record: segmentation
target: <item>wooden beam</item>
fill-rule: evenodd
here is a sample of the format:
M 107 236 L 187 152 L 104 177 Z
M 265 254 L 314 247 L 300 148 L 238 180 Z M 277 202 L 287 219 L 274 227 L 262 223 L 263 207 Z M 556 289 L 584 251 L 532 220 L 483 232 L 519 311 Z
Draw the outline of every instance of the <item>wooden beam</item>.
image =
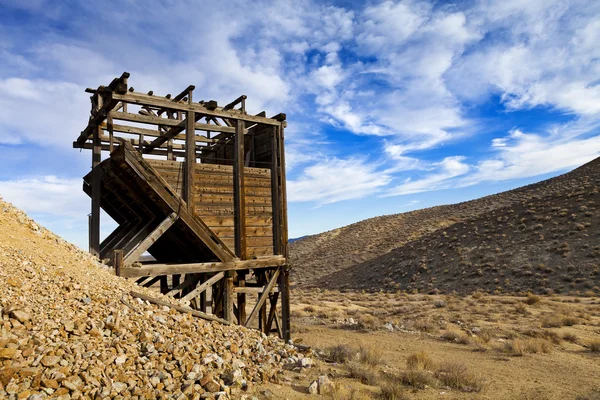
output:
M 177 132 L 173 129 L 162 134 L 158 139 L 163 139 L 175 138 L 176 134 L 182 132 L 186 129 L 187 123 L 185 120 L 172 119 L 155 116 L 137 114 L 122 112 L 111 112 L 110 115 L 114 120 L 120 120 L 145 124 L 171 127 L 176 128 Z M 235 128 L 195 122 L 194 127 L 197 130 L 201 130 L 214 132 L 231 133 L 235 133 Z M 144 134 L 149 133 L 144 131 L 150 131 L 157 134 L 157 131 L 151 130 L 139 131 L 144 128 L 138 128 L 137 132 L 132 131 L 129 133 L 137 133 L 144 132 Z M 203 116 L 198 116 L 196 121 L 202 117 Z M 162 140 L 160 144 L 165 143 Z
M 195 297 L 199 295 L 214 284 L 220 280 L 225 276 L 225 272 L 219 272 L 210 278 L 181 298 L 183 300 L 188 300 Z
M 279 290 L 281 293 L 281 308 L 282 316 L 281 327 L 278 323 L 278 330 L 280 330 L 280 337 L 287 342 L 292 339 L 291 338 L 290 305 L 289 280 L 289 269 L 287 265 L 280 267 L 281 271 L 279 278 Z M 276 323 L 278 322 L 276 318 Z M 277 318 L 277 314 L 275 317 Z
M 173 285 L 175 286 L 168 292 L 165 295 L 169 297 L 173 297 L 180 291 L 196 283 L 198 280 L 197 276 L 194 274 L 187 274 L 186 277 L 183 282 L 177 285 Z
M 138 260 L 140 256 L 152 246 L 177 220 L 178 216 L 175 211 L 168 216 L 145 238 L 133 249 L 129 252 L 125 258 L 124 263 L 126 265 L 132 264 Z
M 226 271 L 226 277 L 224 281 L 224 291 L 223 295 L 224 305 L 224 319 L 230 322 L 233 322 L 234 314 L 234 303 L 233 280 L 233 271 Z
M 124 265 L 123 263 L 123 259 L 124 253 L 123 255 L 123 250 L 119 249 L 115 250 L 114 249 L 113 264 L 115 270 L 115 274 L 120 277 L 121 271 Z
M 266 286 L 264 292 L 260 296 L 258 301 L 244 325 L 244 326 L 248 327 L 253 321 L 257 316 L 259 312 L 265 303 L 271 290 L 277 281 L 280 271 L 277 269 Z
M 122 95 L 113 93 L 112 97 L 117 100 L 131 104 L 145 105 L 174 110 L 185 111 L 191 110 L 204 116 L 208 116 L 259 123 L 278 126 L 281 122 L 273 118 L 281 118 L 282 113 L 272 118 L 243 114 L 240 110 L 224 110 L 222 106 L 211 109 L 214 104 L 209 102 L 203 104 L 197 103 L 188 104 L 180 102 L 174 102 L 170 100 L 156 96 L 149 96 L 145 94 L 137 92 L 128 92 Z
M 90 241 L 89 245 L 91 254 L 97 257 L 100 257 L 100 213 L 101 191 L 101 171 L 99 165 L 101 161 L 101 142 L 100 140 L 101 128 L 97 126 L 93 133 L 92 164 L 92 188 L 91 205 L 90 234 Z
M 133 291 L 129 293 L 133 297 L 139 298 L 154 304 L 167 307 L 172 308 L 180 312 L 185 313 L 191 314 L 192 316 L 200 318 L 211 321 L 219 322 L 226 325 L 230 325 L 230 323 L 223 319 L 194 310 L 190 308 L 176 305 L 148 296 L 141 293 L 133 292 Z
M 113 132 L 118 132 L 132 134 L 142 134 L 146 136 L 153 137 L 159 137 L 164 136 L 165 133 L 155 130 L 124 125 L 116 124 L 112 124 Z M 222 141 L 215 139 L 211 139 L 201 135 L 196 135 L 194 140 L 197 142 L 214 144 L 217 143 L 221 143 Z M 186 134 L 178 134 L 171 139 L 177 139 L 182 140 L 186 139 Z M 108 130 L 108 126 L 107 123 L 102 123 L 101 126 L 103 129 Z M 213 129 L 214 125 L 209 125 L 211 131 L 220 132 L 222 131 L 220 130 Z M 198 125 L 208 125 L 206 124 L 196 124 L 196 129 L 198 130 Z
M 236 131 L 234 149 L 233 182 L 234 184 L 234 213 L 235 235 L 235 253 L 241 260 L 246 259 L 246 215 L 244 181 L 244 122 L 238 120 L 236 123 Z
M 244 294 L 262 294 L 264 291 L 264 287 L 244 286 L 237 286 L 239 287 L 234 287 L 234 291 L 235 293 Z M 279 292 L 279 288 L 272 288 L 272 292 Z
M 279 152 L 278 127 L 272 127 L 271 132 L 271 155 L 272 159 L 271 170 L 271 188 L 272 204 L 273 226 L 272 224 L 274 254 L 281 254 L 281 248 L 280 221 L 281 211 L 280 188 L 280 175 Z
M 189 212 L 193 214 L 194 212 L 194 203 L 193 199 L 194 193 L 194 167 L 196 163 L 196 151 L 194 138 L 195 136 L 195 130 L 194 126 L 195 122 L 195 113 L 192 111 L 187 111 L 186 120 L 186 137 L 185 150 L 186 154 L 184 168 L 184 174 L 183 197 L 184 201 L 187 203 Z M 192 102 L 192 91 L 189 91 L 188 96 L 188 100 L 191 105 Z
M 143 265 L 139 268 L 123 268 L 121 271 L 121 276 L 129 278 L 136 277 L 180 274 L 199 273 L 214 272 L 230 270 L 236 270 L 264 268 L 279 266 L 284 265 L 286 261 L 282 256 L 274 256 L 270 257 L 264 257 L 253 260 L 235 261 L 225 262 L 179 264 L 155 264 Z

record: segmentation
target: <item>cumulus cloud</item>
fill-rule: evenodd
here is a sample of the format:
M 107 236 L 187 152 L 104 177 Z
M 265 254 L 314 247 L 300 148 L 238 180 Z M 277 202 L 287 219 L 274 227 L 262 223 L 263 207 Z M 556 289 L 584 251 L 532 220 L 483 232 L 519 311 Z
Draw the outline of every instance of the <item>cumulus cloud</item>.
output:
M 325 204 L 340 201 L 365 197 L 377 192 L 389 183 L 391 177 L 377 169 L 377 165 L 371 164 L 358 158 L 340 159 L 334 158 L 319 162 L 304 169 L 300 177 L 296 179 L 288 181 L 288 201 L 293 202 L 302 202 L 307 201 Z

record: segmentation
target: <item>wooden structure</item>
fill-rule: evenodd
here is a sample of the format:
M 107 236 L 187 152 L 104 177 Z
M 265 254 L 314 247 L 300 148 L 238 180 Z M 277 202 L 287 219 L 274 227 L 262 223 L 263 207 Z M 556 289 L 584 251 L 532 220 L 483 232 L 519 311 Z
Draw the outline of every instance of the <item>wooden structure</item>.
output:
M 90 252 L 113 266 L 117 275 L 137 279 L 137 283 L 146 287 L 159 284 L 161 293 L 190 302 L 192 308 L 230 322 L 248 326 L 256 326 L 266 333 L 277 331 L 282 338 L 289 340 L 289 283 L 284 145 L 285 113 L 267 118 L 264 112 L 254 115 L 246 113 L 246 95 L 220 107 L 216 101 L 193 101 L 194 86 L 190 86 L 177 95 L 157 96 L 153 92 L 141 93 L 128 86 L 128 72 L 108 85 L 86 90 L 91 96 L 91 115 L 87 126 L 73 144 L 75 148 L 92 149 L 92 170 L 84 179 L 83 190 L 90 196 L 92 205 L 89 226 Z M 100 208 L 119 224 L 117 229 L 100 243 Z M 146 252 L 152 256 L 153 261 L 139 261 Z M 247 297 L 249 306 L 254 306 L 248 316 L 246 310 Z M 110 153 L 103 161 L 102 152 Z

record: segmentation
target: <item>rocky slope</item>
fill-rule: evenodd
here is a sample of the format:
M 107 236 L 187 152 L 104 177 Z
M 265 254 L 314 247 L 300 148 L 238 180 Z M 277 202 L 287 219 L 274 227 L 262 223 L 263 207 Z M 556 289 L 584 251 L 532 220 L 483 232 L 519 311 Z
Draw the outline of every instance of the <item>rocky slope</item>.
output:
M 284 364 L 296 362 L 298 354 L 291 346 L 253 330 L 200 320 L 166 307 L 159 307 L 131 297 L 127 294 L 133 289 L 166 301 L 176 302 L 113 275 L 84 253 L 38 225 L 24 214 L 0 198 L 0 398 L 18 399 L 135 398 L 237 398 L 257 383 L 269 380 L 277 380 Z
M 514 190 L 455 205 L 443 206 L 397 215 L 379 217 L 301 240 L 291 245 L 291 253 L 294 260 L 296 280 L 300 285 L 347 289 L 467 292 L 480 289 L 488 291 L 511 292 L 530 290 L 538 292 L 573 292 L 598 291 L 599 280 L 600 242 L 599 216 L 600 158 L 564 175 Z

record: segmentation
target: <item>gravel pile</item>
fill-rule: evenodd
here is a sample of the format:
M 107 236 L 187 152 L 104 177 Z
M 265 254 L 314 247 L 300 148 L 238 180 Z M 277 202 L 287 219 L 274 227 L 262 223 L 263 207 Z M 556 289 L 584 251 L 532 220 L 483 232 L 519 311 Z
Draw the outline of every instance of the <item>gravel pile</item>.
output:
M 114 275 L 90 256 L 37 224 L 23 213 L 0 198 L 0 398 L 18 399 L 137 398 L 141 399 L 170 398 L 186 399 L 213 398 L 221 399 L 245 397 L 258 383 L 278 380 L 285 365 L 297 363 L 302 357 L 292 346 L 257 331 L 200 320 L 167 307 L 153 305 L 128 295 L 133 290 L 173 303 L 177 301 L 147 290 Z

